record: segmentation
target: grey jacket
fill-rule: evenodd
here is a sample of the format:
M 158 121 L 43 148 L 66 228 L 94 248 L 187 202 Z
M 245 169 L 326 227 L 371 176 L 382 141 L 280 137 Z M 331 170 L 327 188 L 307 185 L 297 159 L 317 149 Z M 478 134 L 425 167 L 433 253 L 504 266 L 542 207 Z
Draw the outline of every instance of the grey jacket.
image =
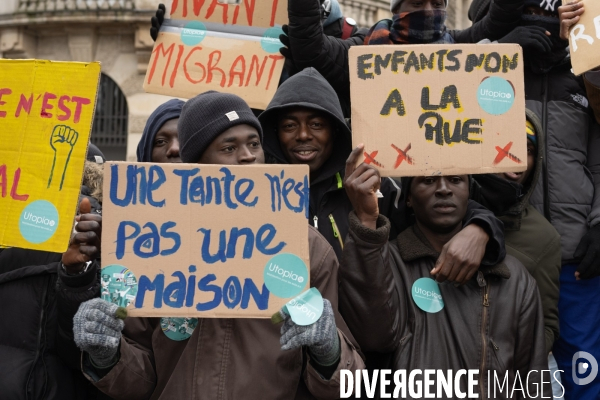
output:
M 600 223 L 600 127 L 595 120 L 587 98 L 583 79 L 573 76 L 568 60 L 562 65 L 554 68 L 546 74 L 537 74 L 525 67 L 525 80 L 526 106 L 538 116 L 546 133 L 546 143 L 543 150 L 544 158 L 541 176 L 529 202 L 551 222 L 561 236 L 562 264 L 580 261 L 575 259 L 574 254 L 579 243 L 590 227 Z

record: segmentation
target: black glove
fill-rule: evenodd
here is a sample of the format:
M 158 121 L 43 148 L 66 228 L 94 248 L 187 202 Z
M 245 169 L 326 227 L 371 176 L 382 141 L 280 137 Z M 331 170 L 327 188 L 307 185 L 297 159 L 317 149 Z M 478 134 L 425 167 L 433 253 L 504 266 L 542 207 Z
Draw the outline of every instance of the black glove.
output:
M 281 47 L 279 51 L 285 58 L 293 61 L 292 54 L 290 50 L 290 42 L 288 34 L 288 26 L 289 25 L 285 24 L 281 27 L 285 34 L 281 34 L 279 37 L 280 40 L 285 47 Z
M 552 42 L 549 36 L 545 35 L 546 29 L 538 26 L 521 26 L 516 28 L 504 37 L 498 40 L 498 43 L 514 43 L 518 44 L 523 48 L 523 52 L 526 53 L 532 52 L 545 53 L 551 52 L 552 48 Z
M 575 252 L 574 257 L 582 260 L 577 269 L 580 279 L 589 279 L 600 276 L 600 224 L 591 228 L 581 240 Z
M 166 8 L 164 4 L 159 4 L 159 5 L 155 15 L 151 19 L 151 23 L 150 34 L 153 40 L 156 41 L 158 34 L 159 31 L 161 26 L 164 21 L 164 16 L 166 12 Z

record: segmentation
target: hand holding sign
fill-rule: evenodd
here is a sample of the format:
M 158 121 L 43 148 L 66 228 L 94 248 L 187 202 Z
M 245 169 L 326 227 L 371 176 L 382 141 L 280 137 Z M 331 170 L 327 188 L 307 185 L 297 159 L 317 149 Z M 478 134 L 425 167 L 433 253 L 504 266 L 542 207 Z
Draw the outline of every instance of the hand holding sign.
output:
M 569 40 L 569 31 L 573 25 L 579 22 L 580 18 L 584 11 L 584 6 L 582 1 L 578 0 L 576 2 L 569 4 L 565 4 L 559 7 L 558 10 L 560 21 L 560 35 L 561 39 L 565 40 Z
M 364 144 L 359 144 L 351 153 L 346 162 L 344 185 L 349 198 L 358 217 L 362 224 L 371 229 L 376 229 L 376 223 L 379 213 L 377 191 L 380 186 L 380 178 L 379 171 L 374 167 L 366 163 L 361 163 L 357 168 L 356 165 L 364 151 Z
M 62 262 L 68 273 L 74 274 L 81 271 L 85 263 L 100 257 L 101 247 L 102 216 L 97 214 L 90 214 L 91 210 L 91 205 L 89 199 L 85 198 L 80 202 L 80 215 L 76 217 L 77 224 L 75 228 L 77 233 L 72 237 L 70 242 L 69 247 L 62 257 Z

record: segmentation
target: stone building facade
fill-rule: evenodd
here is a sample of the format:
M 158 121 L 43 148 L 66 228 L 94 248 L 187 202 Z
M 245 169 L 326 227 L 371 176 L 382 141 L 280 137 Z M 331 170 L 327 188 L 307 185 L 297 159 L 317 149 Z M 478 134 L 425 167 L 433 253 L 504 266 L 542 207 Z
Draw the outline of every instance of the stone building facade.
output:
M 160 104 L 167 100 L 166 96 L 145 93 L 142 86 L 153 44 L 149 33 L 150 19 L 160 1 L 170 7 L 171 0 L 0 0 L 0 56 L 4 58 L 31 58 L 67 61 L 101 61 L 102 73 L 91 140 L 102 149 L 109 160 L 136 160 L 135 151 L 148 116 Z M 389 16 L 389 0 L 340 0 L 345 16 L 354 18 L 360 26 L 370 26 L 375 22 Z M 452 27 L 468 27 L 466 15 L 470 0 L 450 0 L 448 25 Z

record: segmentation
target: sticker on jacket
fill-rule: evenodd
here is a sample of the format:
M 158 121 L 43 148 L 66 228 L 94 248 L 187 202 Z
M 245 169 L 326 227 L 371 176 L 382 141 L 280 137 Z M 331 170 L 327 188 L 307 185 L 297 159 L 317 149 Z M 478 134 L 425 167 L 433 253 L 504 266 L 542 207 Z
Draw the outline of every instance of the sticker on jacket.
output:
M 298 325 L 305 326 L 310 325 L 317 321 L 321 316 L 323 312 L 323 299 L 318 289 L 313 287 L 288 302 L 282 309 L 291 317 L 292 321 Z
M 189 317 L 163 317 L 160 321 L 161 328 L 165 335 L 170 339 L 176 341 L 182 341 L 188 339 L 193 334 L 194 330 L 198 324 L 198 319 Z
M 102 299 L 122 307 L 127 307 L 130 303 L 134 301 L 137 293 L 138 287 L 137 279 L 133 273 L 127 268 L 121 265 L 113 264 L 102 269 L 101 274 L 101 297 Z
M 436 313 L 440 311 L 444 308 L 444 302 L 437 282 L 430 278 L 421 278 L 414 282 L 412 287 L 411 294 L 414 301 L 417 306 L 424 311 L 430 313 Z
M 302 259 L 294 254 L 286 253 L 281 253 L 271 258 L 265 266 L 263 274 L 265 285 L 270 292 L 274 295 L 281 298 L 288 298 L 296 296 L 304 290 L 308 282 L 308 268 Z

